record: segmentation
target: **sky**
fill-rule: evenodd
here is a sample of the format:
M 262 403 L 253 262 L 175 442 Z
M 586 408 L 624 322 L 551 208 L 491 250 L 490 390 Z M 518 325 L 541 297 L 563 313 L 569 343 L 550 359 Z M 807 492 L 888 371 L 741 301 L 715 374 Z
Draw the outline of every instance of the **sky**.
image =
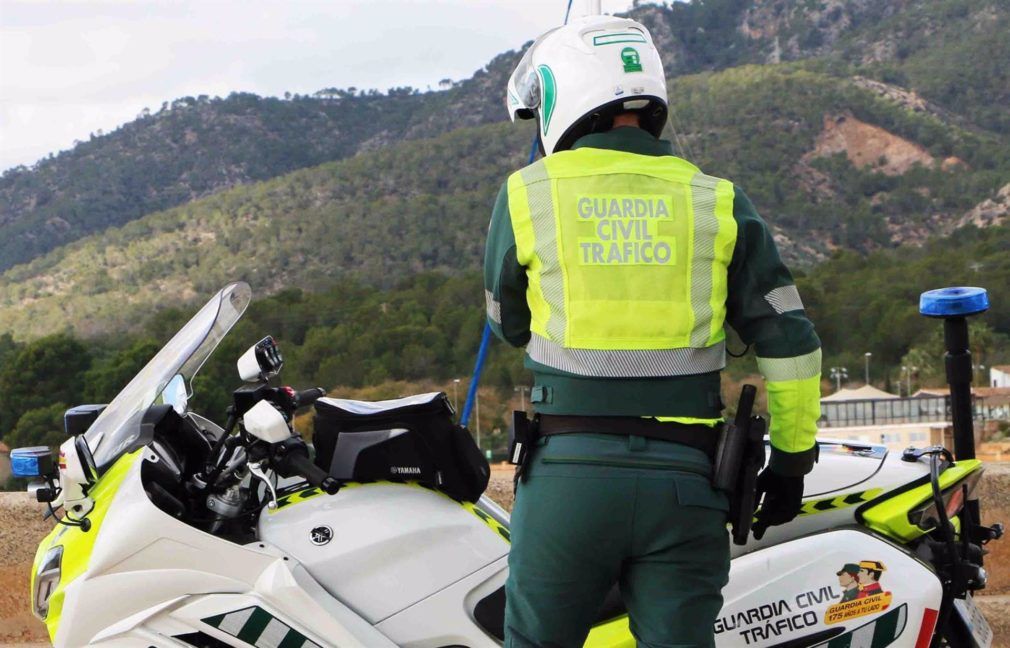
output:
M 566 0 L 0 0 L 0 171 L 21 164 L 29 166 L 50 153 L 71 148 L 75 140 L 87 140 L 92 132 L 111 130 L 136 118 L 145 107 L 157 112 L 163 102 L 185 96 L 225 96 L 234 90 L 281 97 L 285 92 L 308 94 L 327 87 L 387 88 L 408 85 L 422 89 L 438 87 L 439 79 L 466 79 L 498 53 L 516 48 L 564 20 Z M 632 0 L 601 0 L 604 13 L 627 11 Z M 586 0 L 573 0 L 572 16 L 585 14 Z

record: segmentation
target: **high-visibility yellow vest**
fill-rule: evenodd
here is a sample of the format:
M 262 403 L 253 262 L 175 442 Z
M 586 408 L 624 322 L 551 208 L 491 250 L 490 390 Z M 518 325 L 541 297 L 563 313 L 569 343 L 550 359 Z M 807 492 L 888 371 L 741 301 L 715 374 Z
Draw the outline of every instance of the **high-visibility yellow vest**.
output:
M 703 174 L 694 165 L 673 156 L 647 156 L 605 149 L 582 148 L 553 154 L 513 174 L 508 181 L 508 199 L 518 262 L 526 268 L 529 281 L 527 299 L 531 312 L 531 339 L 526 350 L 532 360 L 558 370 L 590 377 L 643 377 L 689 375 L 719 370 L 725 366 L 725 332 L 727 275 L 738 231 L 733 214 L 734 190 L 731 182 Z

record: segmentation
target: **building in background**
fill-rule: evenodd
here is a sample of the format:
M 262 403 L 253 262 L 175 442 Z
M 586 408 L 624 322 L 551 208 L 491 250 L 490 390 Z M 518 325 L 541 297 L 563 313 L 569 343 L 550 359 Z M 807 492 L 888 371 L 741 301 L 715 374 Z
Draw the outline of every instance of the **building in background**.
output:
M 990 368 L 990 375 L 989 386 L 995 388 L 1010 388 L 1010 365 L 998 365 Z
M 822 417 L 819 423 L 819 437 L 882 444 L 893 450 L 902 450 L 910 446 L 943 445 L 952 449 L 952 435 L 949 388 L 921 389 L 910 397 L 899 397 L 870 386 L 864 386 L 857 389 L 843 389 L 821 400 Z M 978 444 L 987 422 L 1010 420 L 1010 387 L 973 387 L 972 394 L 976 439 Z

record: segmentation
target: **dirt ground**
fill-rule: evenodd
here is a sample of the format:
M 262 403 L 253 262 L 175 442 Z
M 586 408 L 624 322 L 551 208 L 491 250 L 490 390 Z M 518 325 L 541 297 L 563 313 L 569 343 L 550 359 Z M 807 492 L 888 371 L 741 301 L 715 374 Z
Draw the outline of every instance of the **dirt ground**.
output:
M 43 522 L 38 504 L 24 493 L 0 493 L 0 648 L 40 648 L 48 645 L 44 627 L 30 613 L 28 588 L 30 569 L 38 541 L 51 529 L 51 523 Z M 995 647 L 1010 648 L 1010 537 L 1003 541 L 991 544 L 992 553 L 986 558 L 986 567 L 990 576 L 988 589 L 977 599 L 996 635 Z M 1010 463 L 988 465 L 986 475 L 977 492 L 983 502 L 985 522 L 1002 521 L 1010 524 Z M 511 467 L 495 466 L 487 494 L 507 509 L 511 510 L 512 498 Z
M 52 527 L 52 522 L 43 522 L 40 505 L 25 493 L 0 493 L 0 645 L 46 641 L 47 636 L 43 625 L 36 620 L 29 610 L 30 600 L 29 589 L 30 571 L 38 543 Z

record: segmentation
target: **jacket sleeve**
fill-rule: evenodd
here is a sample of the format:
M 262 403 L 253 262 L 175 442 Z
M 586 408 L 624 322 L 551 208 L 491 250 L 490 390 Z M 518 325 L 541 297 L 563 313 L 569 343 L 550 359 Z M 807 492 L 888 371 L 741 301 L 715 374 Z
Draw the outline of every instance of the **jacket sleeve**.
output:
M 738 235 L 729 272 L 727 319 L 746 344 L 754 345 L 759 369 L 766 381 L 772 450 L 769 466 L 781 475 L 798 476 L 808 473 L 816 460 L 816 423 L 820 416 L 821 348 L 813 325 L 807 317 L 791 274 L 782 262 L 767 224 L 758 216 L 752 203 L 740 189 L 735 188 L 734 214 L 738 227 Z
M 493 211 L 489 228 L 484 265 L 484 282 L 487 313 L 487 320 L 496 336 L 516 347 L 525 346 L 530 338 L 530 312 L 526 299 L 528 281 L 525 268 L 518 263 L 516 255 L 516 243 L 508 206 L 507 184 L 500 189 Z

